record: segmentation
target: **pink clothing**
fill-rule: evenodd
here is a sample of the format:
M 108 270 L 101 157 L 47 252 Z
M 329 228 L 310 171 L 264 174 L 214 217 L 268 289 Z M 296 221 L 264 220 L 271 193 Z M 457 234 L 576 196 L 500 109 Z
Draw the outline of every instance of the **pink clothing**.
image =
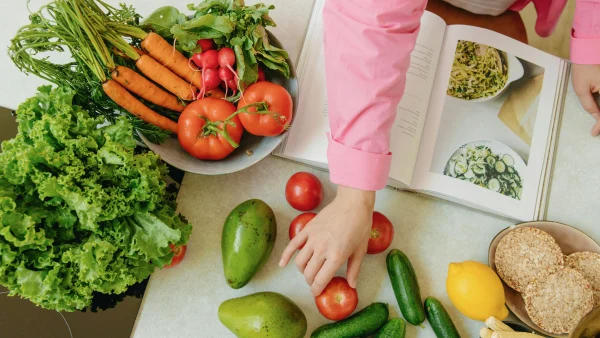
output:
M 387 183 L 391 163 L 390 142 L 391 130 L 396 114 L 396 107 L 404 91 L 406 72 L 409 66 L 411 53 L 416 42 L 421 18 L 426 6 L 426 0 L 326 0 L 323 16 L 324 24 L 324 48 L 326 72 L 329 120 L 331 132 L 329 136 L 328 159 L 331 181 L 336 184 L 371 191 L 382 189 Z M 571 42 L 571 60 L 576 63 L 600 64 L 600 0 L 576 0 L 576 11 Z M 519 10 L 532 1 L 538 12 L 537 33 L 545 37 L 551 33 L 567 0 L 516 0 L 512 9 Z

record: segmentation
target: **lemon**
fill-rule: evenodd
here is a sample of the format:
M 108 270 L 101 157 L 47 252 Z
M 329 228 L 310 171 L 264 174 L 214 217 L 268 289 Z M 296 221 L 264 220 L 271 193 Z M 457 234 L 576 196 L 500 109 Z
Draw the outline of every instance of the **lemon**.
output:
M 460 263 L 451 263 L 449 266 L 446 287 L 448 295 L 451 301 L 458 310 L 467 317 L 474 320 L 484 321 L 492 315 L 501 321 L 508 316 L 508 310 L 505 305 L 505 296 L 503 286 L 497 274 L 487 265 L 474 261 L 467 261 Z

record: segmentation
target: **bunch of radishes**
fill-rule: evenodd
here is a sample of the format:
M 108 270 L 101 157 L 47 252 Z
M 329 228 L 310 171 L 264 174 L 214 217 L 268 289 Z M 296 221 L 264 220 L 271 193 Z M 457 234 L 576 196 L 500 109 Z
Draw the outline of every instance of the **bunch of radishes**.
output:
M 225 47 L 217 50 L 214 41 L 210 39 L 202 39 L 197 43 L 201 48 L 203 52 L 194 54 L 191 59 L 202 71 L 203 86 L 202 90 L 201 97 L 208 92 L 222 85 L 226 93 L 230 90 L 235 94 L 238 90 L 239 78 L 233 67 L 236 61 L 235 53 L 231 48 Z M 258 72 L 258 81 L 264 81 L 265 77 L 263 71 L 259 67 Z

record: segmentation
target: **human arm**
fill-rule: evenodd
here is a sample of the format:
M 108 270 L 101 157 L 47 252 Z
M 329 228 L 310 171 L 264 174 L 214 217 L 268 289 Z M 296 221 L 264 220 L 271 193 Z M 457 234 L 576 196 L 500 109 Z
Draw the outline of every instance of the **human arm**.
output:
M 328 158 L 331 181 L 339 186 L 337 195 L 333 202 L 321 211 L 288 246 L 283 253 L 280 265 L 285 266 L 304 242 L 307 242 L 296 258 L 296 265 L 304 275 L 315 296 L 320 294 L 339 268 L 348 260 L 347 278 L 351 286 L 355 286 L 362 258 L 366 252 L 375 198 L 375 191 L 385 187 L 391 166 L 390 134 L 396 113 L 396 107 L 403 93 L 406 73 L 417 36 L 421 18 L 427 2 L 423 0 L 327 0 L 324 10 L 324 43 L 330 128 Z
M 571 39 L 571 60 L 573 64 L 572 72 L 573 87 L 581 102 L 584 109 L 593 116 L 596 122 L 592 130 L 592 136 L 600 135 L 600 110 L 594 99 L 592 94 L 600 92 L 600 0 L 576 0 L 576 9 Z

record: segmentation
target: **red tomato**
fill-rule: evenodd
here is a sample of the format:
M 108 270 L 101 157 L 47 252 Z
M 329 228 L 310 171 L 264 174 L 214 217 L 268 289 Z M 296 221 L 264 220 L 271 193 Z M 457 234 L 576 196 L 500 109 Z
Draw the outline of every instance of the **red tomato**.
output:
M 307 213 L 303 213 L 294 218 L 291 223 L 289 229 L 289 236 L 290 240 L 291 240 L 299 234 L 305 227 L 316 215 L 315 213 L 309 212 Z M 304 245 L 303 245 L 299 248 L 302 249 Z
M 346 279 L 342 277 L 334 277 L 320 295 L 315 298 L 316 305 L 320 313 L 326 318 L 333 321 L 339 321 L 349 316 L 356 309 L 358 302 L 358 295 L 356 289 L 350 287 Z
M 388 218 L 380 213 L 375 211 L 373 214 L 373 222 L 369 240 L 368 245 L 368 254 L 378 254 L 386 250 L 390 245 L 393 239 L 394 235 L 394 228 L 392 224 Z
M 184 258 L 186 254 L 187 249 L 187 245 L 175 247 L 173 244 L 169 244 L 171 248 L 171 252 L 174 252 L 174 255 L 170 264 L 165 265 L 164 268 L 170 268 L 175 266 L 179 264 Z
M 261 136 L 275 136 L 280 134 L 287 129 L 292 120 L 292 115 L 293 105 L 291 96 L 284 87 L 270 82 L 262 81 L 251 85 L 244 91 L 241 99 L 238 104 L 238 110 L 254 103 L 262 102 L 266 103 L 269 111 L 279 115 L 274 117 L 273 114 L 257 114 L 256 106 L 248 108 L 248 113 L 239 113 L 240 119 L 245 129 L 251 134 Z
M 285 194 L 286 199 L 292 207 L 300 211 L 309 211 L 315 209 L 321 203 L 324 194 L 322 184 L 316 176 L 307 172 L 298 172 L 290 177 L 286 185 Z
M 225 100 L 209 97 L 195 101 L 189 104 L 181 114 L 178 123 L 178 137 L 181 147 L 192 156 L 199 159 L 206 160 L 219 160 L 226 157 L 235 150 L 234 146 L 228 141 L 224 131 L 227 130 L 230 140 L 236 144 L 240 142 L 243 132 L 242 124 L 237 116 L 231 119 L 232 124 L 228 124 L 225 130 L 222 124 L 215 124 L 226 119 L 233 114 L 236 110 L 235 106 Z

